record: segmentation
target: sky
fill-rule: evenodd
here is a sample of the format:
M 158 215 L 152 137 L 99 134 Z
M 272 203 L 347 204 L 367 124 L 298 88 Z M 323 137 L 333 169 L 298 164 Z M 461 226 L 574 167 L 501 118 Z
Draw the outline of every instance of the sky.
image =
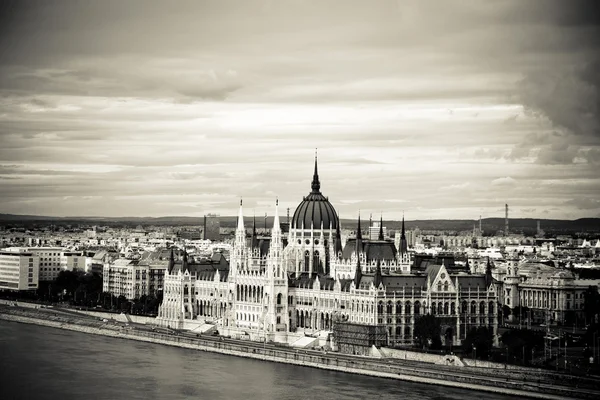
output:
M 245 215 L 272 213 L 278 197 L 281 216 L 288 207 L 291 213 L 310 190 L 316 148 L 322 190 L 342 218 L 355 218 L 358 212 L 394 219 L 471 219 L 504 216 L 504 203 L 509 203 L 511 217 L 566 219 L 600 216 L 600 1 L 412 1 L 125 1 L 5 1 L 0 2 L 0 213 L 70 216 L 199 216 L 209 213 L 235 216 L 242 197 Z

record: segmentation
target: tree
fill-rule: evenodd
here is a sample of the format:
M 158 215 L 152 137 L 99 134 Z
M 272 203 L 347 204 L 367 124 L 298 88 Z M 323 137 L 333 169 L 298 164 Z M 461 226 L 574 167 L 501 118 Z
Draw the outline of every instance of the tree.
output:
M 598 292 L 598 286 L 589 286 L 584 293 L 584 313 L 587 323 L 590 324 L 594 322 L 598 322 L 597 317 L 598 313 L 600 310 L 600 295 Z
M 507 319 L 511 314 L 511 308 L 507 305 L 503 305 L 502 307 L 502 311 L 503 319 Z M 502 322 L 504 321 L 499 321 Z
M 487 358 L 492 348 L 493 344 L 493 330 L 489 328 L 485 327 L 479 327 L 475 328 L 472 328 L 467 334 L 463 343 L 463 350 L 467 353 L 475 349 L 476 353 L 476 358 L 482 359 Z
M 576 318 L 576 312 L 573 310 L 567 310 L 565 314 L 565 325 L 568 326 L 572 326 L 575 324 Z
M 419 317 L 415 320 L 414 331 L 414 336 L 415 342 L 419 347 L 424 348 L 438 349 L 441 348 L 441 325 L 439 320 L 432 315 L 428 314 Z
M 532 351 L 534 348 L 541 349 L 544 347 L 544 332 L 525 329 L 512 329 L 503 333 L 501 337 L 501 341 L 508 349 L 511 354 L 523 354 L 526 361 L 531 359 Z

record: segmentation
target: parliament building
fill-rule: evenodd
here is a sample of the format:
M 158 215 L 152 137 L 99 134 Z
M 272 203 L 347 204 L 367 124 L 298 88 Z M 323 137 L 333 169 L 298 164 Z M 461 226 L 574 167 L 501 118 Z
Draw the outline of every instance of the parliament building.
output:
M 375 327 L 385 334 L 385 346 L 409 345 L 413 343 L 415 320 L 428 313 L 439 318 L 442 326 L 441 341 L 447 345 L 459 345 L 471 328 L 485 326 L 497 333 L 498 295 L 490 271 L 480 275 L 473 275 L 443 262 L 423 263 L 416 269 L 408 249 L 403 221 L 399 246 L 384 238 L 382 223 L 377 240 L 364 238 L 359 214 L 355 237 L 342 241 L 339 216 L 327 197 L 321 193 L 316 157 L 310 193 L 299 202 L 286 233 L 282 231 L 276 204 L 273 228 L 269 237 L 258 237 L 255 224 L 250 233 L 245 230 L 243 210 L 241 201 L 233 248 L 228 268 L 208 268 L 189 262 L 185 253 L 176 261 L 172 251 L 165 278 L 163 300 L 157 319 L 165 326 L 200 331 L 203 323 L 216 325 L 220 334 L 290 344 L 303 338 L 328 336 L 337 322 Z

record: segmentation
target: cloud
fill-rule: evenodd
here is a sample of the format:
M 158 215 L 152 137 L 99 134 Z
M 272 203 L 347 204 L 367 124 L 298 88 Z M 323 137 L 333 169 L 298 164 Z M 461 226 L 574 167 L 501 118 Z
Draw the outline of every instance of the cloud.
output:
M 469 182 L 465 182 L 463 183 L 455 184 L 442 187 L 440 188 L 443 190 L 457 190 L 466 189 L 470 184 Z
M 579 209 L 585 210 L 600 209 L 600 199 L 584 198 L 576 198 L 568 200 L 564 203 L 567 205 L 572 205 L 578 208 Z
M 510 177 L 503 177 L 495 179 L 490 183 L 494 186 L 512 186 L 516 184 L 516 180 Z
M 578 135 L 587 135 L 600 138 L 600 62 L 596 60 L 587 63 L 582 66 L 573 66 L 554 68 L 548 67 L 528 73 L 519 84 L 520 92 L 520 98 L 527 111 L 535 115 L 547 117 L 556 127 L 565 129 L 569 132 Z
M 597 198 L 600 143 L 593 127 L 597 126 L 597 55 L 600 45 L 595 3 L 549 1 L 544 3 L 515 1 L 466 3 L 460 2 L 382 1 L 375 4 L 328 0 L 317 5 L 302 1 L 266 2 L 178 2 L 174 7 L 158 2 L 108 2 L 51 3 L 40 2 L 11 2 L 0 15 L 0 212 L 79 214 L 166 215 L 211 212 L 234 215 L 240 194 L 259 209 L 276 193 L 285 206 L 293 207 L 309 192 L 314 148 L 319 147 L 323 190 L 342 215 L 355 216 L 358 208 L 392 216 L 456 218 L 498 214 L 497 208 L 506 201 L 518 210 L 561 208 L 562 216 L 586 216 L 586 211 L 566 202 L 573 198 Z M 360 198 L 356 205 L 335 200 Z M 438 196 L 441 188 L 452 196 Z

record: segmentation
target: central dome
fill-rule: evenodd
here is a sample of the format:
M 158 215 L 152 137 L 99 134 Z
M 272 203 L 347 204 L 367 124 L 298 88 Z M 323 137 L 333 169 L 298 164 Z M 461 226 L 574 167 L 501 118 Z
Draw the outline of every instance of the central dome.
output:
M 321 225 L 325 230 L 330 228 L 337 230 L 339 226 L 339 220 L 336 211 L 326 197 L 321 194 L 320 189 L 320 185 L 317 166 L 317 159 L 315 155 L 315 163 L 313 179 L 311 186 L 312 190 L 310 194 L 306 196 L 296 209 L 292 219 L 292 228 L 299 229 L 320 229 Z

